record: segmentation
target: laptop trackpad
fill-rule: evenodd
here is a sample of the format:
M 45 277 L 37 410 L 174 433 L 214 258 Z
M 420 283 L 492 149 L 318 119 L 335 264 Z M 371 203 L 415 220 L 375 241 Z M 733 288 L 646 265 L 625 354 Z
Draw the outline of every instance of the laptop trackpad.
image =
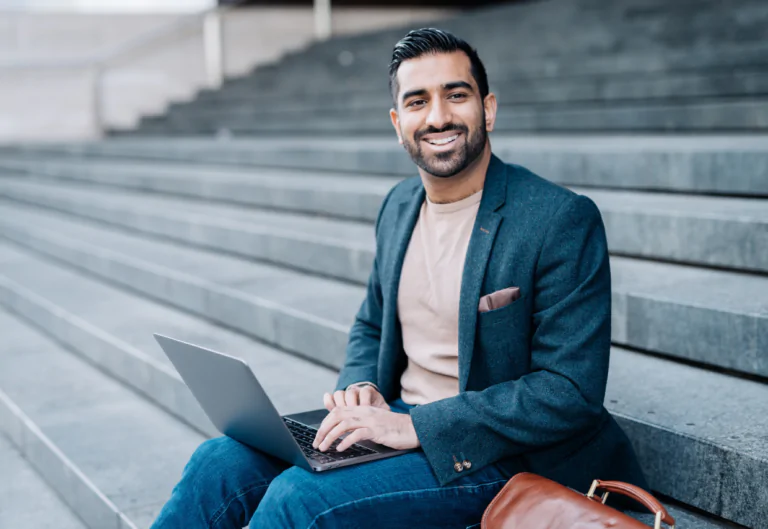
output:
M 322 422 L 329 412 L 325 408 L 314 410 L 284 416 L 295 421 L 314 428 L 319 428 Z

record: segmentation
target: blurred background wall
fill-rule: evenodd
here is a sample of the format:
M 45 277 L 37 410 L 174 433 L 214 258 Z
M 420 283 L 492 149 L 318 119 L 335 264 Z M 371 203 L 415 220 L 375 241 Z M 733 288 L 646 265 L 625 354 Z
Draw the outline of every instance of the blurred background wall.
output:
M 72 0 L 9 0 L 0 3 L 0 141 L 72 140 L 98 137 L 103 128 L 125 129 L 135 126 L 141 115 L 160 113 L 170 101 L 188 101 L 200 88 L 217 86 L 223 77 L 243 75 L 258 65 L 279 60 L 285 54 L 305 47 L 316 38 L 316 17 L 310 2 L 266 2 L 239 8 L 236 12 L 207 0 L 114 1 Z M 332 10 L 333 35 L 348 35 L 423 20 L 433 20 L 453 13 L 450 9 L 419 6 L 388 7 L 377 5 L 347 5 Z

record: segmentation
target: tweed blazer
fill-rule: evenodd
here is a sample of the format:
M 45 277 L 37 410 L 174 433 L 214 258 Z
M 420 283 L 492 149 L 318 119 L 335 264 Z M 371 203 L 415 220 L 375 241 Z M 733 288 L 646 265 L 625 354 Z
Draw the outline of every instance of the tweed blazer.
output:
M 593 479 L 620 480 L 648 488 L 632 448 L 623 431 L 603 406 L 608 372 L 611 331 L 611 280 L 605 232 L 600 212 L 591 200 L 548 181 L 519 166 L 506 164 L 493 155 L 488 168 L 481 201 L 467 251 L 460 292 L 458 349 L 459 395 L 412 408 L 410 414 L 422 448 L 441 486 L 493 463 L 511 471 L 524 469 L 544 476 L 585 492 Z M 407 363 L 397 311 L 398 287 L 405 254 L 426 192 L 419 176 L 400 181 L 384 199 L 376 223 L 376 255 L 364 299 L 351 330 L 337 390 L 359 381 L 374 381 L 388 401 L 400 396 L 400 377 Z M 511 287 L 519 287 L 521 296 L 510 304 L 488 311 L 478 312 L 480 296 Z M 471 463 L 458 471 L 456 461 Z

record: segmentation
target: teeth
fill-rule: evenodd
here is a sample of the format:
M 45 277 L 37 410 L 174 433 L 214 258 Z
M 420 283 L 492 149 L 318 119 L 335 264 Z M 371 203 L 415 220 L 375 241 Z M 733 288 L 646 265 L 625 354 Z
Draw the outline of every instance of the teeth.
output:
M 458 136 L 459 135 L 455 135 L 450 137 L 442 139 L 436 140 L 438 139 L 432 140 L 426 140 L 430 143 L 434 145 L 443 145 L 451 142 L 455 140 Z

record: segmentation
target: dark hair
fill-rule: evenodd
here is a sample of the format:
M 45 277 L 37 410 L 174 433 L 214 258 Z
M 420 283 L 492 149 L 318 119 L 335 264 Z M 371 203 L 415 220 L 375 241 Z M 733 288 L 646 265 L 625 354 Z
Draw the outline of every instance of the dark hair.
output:
M 397 80 L 397 73 L 403 61 L 417 58 L 427 54 L 447 53 L 462 51 L 468 56 L 471 66 L 471 72 L 479 88 L 481 98 L 485 99 L 489 92 L 486 70 L 476 51 L 465 41 L 446 31 L 434 28 L 423 28 L 412 30 L 395 45 L 389 67 L 389 86 L 396 108 L 399 88 Z

